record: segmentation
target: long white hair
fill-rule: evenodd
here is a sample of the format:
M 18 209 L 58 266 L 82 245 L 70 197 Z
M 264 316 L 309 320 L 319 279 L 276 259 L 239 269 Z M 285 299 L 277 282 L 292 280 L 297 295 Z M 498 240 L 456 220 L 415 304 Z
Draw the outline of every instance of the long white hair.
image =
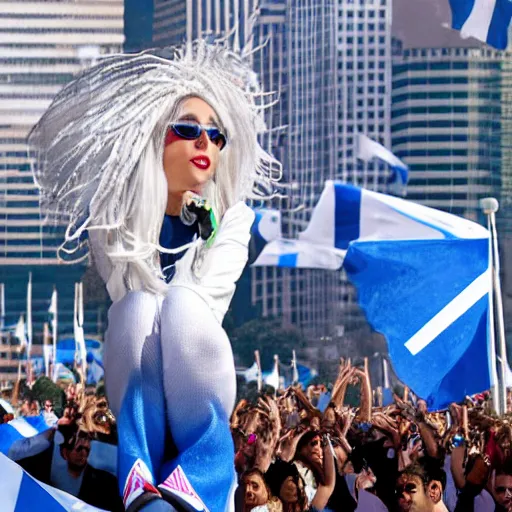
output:
M 33 175 L 40 190 L 41 206 L 51 220 L 68 223 L 65 238 L 60 250 L 69 255 L 79 254 L 85 235 L 88 231 L 96 264 L 113 300 L 121 298 L 127 290 L 141 289 L 164 294 L 167 287 L 161 278 L 158 241 L 167 203 L 167 183 L 163 167 L 164 140 L 169 124 L 178 119 L 184 100 L 190 97 L 200 97 L 214 109 L 230 141 L 221 154 L 214 180 L 207 185 L 204 192 L 219 219 L 234 204 L 249 197 L 271 195 L 273 182 L 280 178 L 281 165 L 259 145 L 257 136 L 265 130 L 262 114 L 267 97 L 259 88 L 253 72 L 240 56 L 218 45 L 198 41 L 188 48 L 167 49 L 158 55 L 149 52 L 133 55 L 120 55 L 107 58 L 80 76 L 61 91 L 29 136 L 29 144 L 34 156 Z

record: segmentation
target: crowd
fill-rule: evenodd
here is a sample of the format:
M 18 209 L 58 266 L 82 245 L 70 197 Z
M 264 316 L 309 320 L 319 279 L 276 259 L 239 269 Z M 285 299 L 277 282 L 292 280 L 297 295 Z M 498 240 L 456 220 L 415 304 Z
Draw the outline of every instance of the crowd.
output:
M 393 405 L 381 406 L 381 393 L 372 391 L 367 368 L 357 368 L 348 361 L 342 361 L 338 377 L 329 393 L 324 386 L 311 386 L 304 391 L 299 385 L 278 391 L 268 388 L 238 402 L 230 421 L 235 447 L 234 461 L 239 480 L 236 501 L 236 512 L 292 512 L 317 511 L 350 512 L 354 511 L 465 512 L 512 511 L 512 425 L 507 417 L 496 417 L 491 413 L 488 393 L 468 398 L 464 404 L 453 404 L 447 412 L 428 413 L 426 404 L 405 390 L 403 396 L 395 396 Z M 41 416 L 49 427 L 42 434 L 14 442 L 7 454 L 35 478 L 69 493 L 90 504 L 106 510 L 123 511 L 114 468 L 102 467 L 108 457 L 96 454 L 96 461 L 91 461 L 96 450 L 117 444 L 116 425 L 102 390 L 69 383 L 62 391 L 62 400 L 55 400 L 55 394 L 35 397 L 31 389 L 3 395 L 14 407 L 10 413 L 0 407 L 3 423 L 18 417 Z M 360 398 L 358 407 L 346 405 L 347 391 L 354 386 L 360 387 Z
M 124 510 L 115 473 L 117 436 L 115 419 L 109 409 L 107 401 L 100 388 L 90 387 L 72 383 L 60 389 L 47 378 L 43 378 L 32 387 L 20 391 L 20 382 L 12 389 L 5 389 L 0 407 L 1 423 L 8 423 L 15 419 L 41 417 L 45 423 L 38 434 L 16 440 L 9 448 L 7 455 L 37 480 L 66 492 L 93 506 L 106 510 L 120 512 Z M 46 389 L 41 392 L 38 385 L 43 380 Z
M 445 412 L 429 413 L 425 401 L 417 400 L 406 389 L 403 397 L 394 396 L 394 404 L 385 407 L 379 406 L 379 393 L 372 391 L 367 368 L 355 368 L 349 361 L 340 364 L 340 371 L 326 407 L 318 408 L 324 393 L 313 387 L 306 390 L 293 386 L 282 392 L 261 393 L 252 400 L 243 399 L 238 404 L 232 417 L 231 425 L 236 449 L 235 464 L 239 477 L 238 510 L 245 512 L 288 512 L 319 511 L 350 512 L 354 511 L 471 512 L 512 511 L 512 426 L 507 417 L 496 418 L 490 411 L 489 394 L 468 398 L 464 404 L 454 404 Z M 344 405 L 348 386 L 360 385 L 360 405 L 356 408 Z

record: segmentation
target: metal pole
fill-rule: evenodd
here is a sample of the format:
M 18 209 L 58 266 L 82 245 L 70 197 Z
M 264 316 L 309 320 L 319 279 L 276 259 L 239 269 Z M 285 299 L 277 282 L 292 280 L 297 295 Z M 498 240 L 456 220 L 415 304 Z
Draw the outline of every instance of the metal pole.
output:
M 493 202 L 483 199 L 479 202 L 487 218 L 487 225 L 489 233 L 488 248 L 490 276 L 489 301 L 489 312 L 488 316 L 489 328 L 489 354 L 492 385 L 491 389 L 492 393 L 492 404 L 496 414 L 501 415 L 499 384 L 497 373 L 496 348 L 495 335 L 494 310 L 494 300 L 493 296 L 494 282 L 493 273 L 494 265 L 492 235 L 492 225 L 490 215 L 493 209 Z
M 503 309 L 500 273 L 500 266 L 498 242 L 495 215 L 493 211 L 490 216 L 492 229 L 492 236 L 494 256 L 494 269 L 493 276 L 495 300 L 495 311 L 497 319 L 497 323 L 499 343 L 500 368 L 501 374 L 501 387 L 500 391 L 502 404 L 502 412 L 507 414 L 507 385 L 506 378 L 508 371 L 508 362 L 506 344 L 504 316 Z

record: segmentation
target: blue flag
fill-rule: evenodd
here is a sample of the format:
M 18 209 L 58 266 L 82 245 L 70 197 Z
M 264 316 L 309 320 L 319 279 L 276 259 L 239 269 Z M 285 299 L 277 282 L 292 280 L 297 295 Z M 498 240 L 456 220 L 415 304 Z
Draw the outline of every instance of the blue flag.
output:
M 462 38 L 473 37 L 487 43 L 496 48 L 502 50 L 506 49 L 508 44 L 508 32 L 512 16 L 512 0 L 450 0 L 450 4 L 452 12 L 452 28 L 461 31 Z
M 488 353 L 488 297 L 491 284 L 488 256 L 488 231 L 478 224 L 456 216 L 397 198 L 330 181 L 326 185 L 306 230 L 295 240 L 273 241 L 266 246 L 255 265 L 275 265 L 281 267 L 339 269 L 342 265 L 358 291 L 358 300 L 373 328 L 387 337 L 391 359 L 398 377 L 433 409 L 441 409 L 470 395 L 491 388 L 491 378 Z

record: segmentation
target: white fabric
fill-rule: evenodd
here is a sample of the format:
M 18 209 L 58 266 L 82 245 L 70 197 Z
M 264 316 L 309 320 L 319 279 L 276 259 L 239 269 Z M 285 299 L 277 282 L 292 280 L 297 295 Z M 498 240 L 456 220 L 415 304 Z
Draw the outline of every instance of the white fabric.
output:
M 461 37 L 465 38 L 474 37 L 482 41 L 486 41 L 494 12 L 496 4 L 496 0 L 475 0 L 471 13 L 461 29 Z
M 248 258 L 248 245 L 250 238 L 250 229 L 254 219 L 254 213 L 245 203 L 239 202 L 225 213 L 214 242 L 211 248 L 204 250 L 204 243 L 200 240 L 176 263 L 176 274 L 171 282 L 170 287 L 184 287 L 194 291 L 205 300 L 210 307 L 220 324 L 227 311 L 236 288 L 236 284 L 244 268 Z
M 397 167 L 407 168 L 407 166 L 389 150 L 377 142 L 371 139 L 367 136 L 359 132 L 358 137 L 358 158 L 367 162 L 377 157 L 392 166 Z

